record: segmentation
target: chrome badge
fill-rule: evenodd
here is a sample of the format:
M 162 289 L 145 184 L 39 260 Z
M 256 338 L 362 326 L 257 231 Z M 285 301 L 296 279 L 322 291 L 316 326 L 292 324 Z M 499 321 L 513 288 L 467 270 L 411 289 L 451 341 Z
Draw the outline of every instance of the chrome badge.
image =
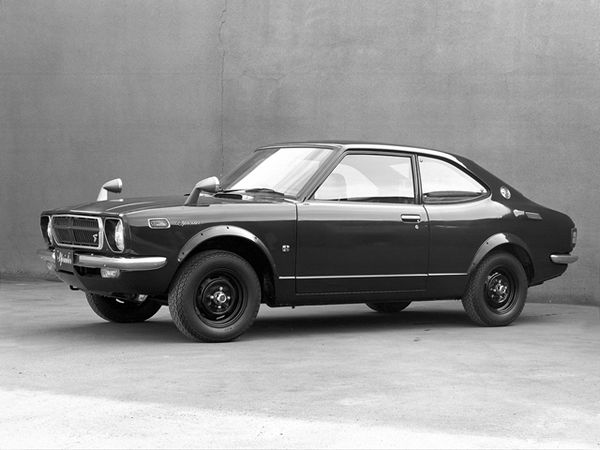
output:
M 507 187 L 503 186 L 500 189 L 500 194 L 506 199 L 510 199 L 511 197 L 511 193 L 509 189 Z

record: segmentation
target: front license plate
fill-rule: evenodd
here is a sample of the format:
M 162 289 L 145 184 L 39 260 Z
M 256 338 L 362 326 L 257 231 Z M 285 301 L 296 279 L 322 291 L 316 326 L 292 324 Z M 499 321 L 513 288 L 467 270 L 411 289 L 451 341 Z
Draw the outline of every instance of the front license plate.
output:
M 55 254 L 56 262 L 56 269 L 63 271 L 73 272 L 73 251 L 71 250 L 57 249 Z

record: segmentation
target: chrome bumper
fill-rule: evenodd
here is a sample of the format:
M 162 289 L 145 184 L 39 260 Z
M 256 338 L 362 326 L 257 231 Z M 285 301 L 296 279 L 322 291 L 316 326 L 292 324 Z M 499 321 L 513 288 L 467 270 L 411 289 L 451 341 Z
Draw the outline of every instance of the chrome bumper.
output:
M 96 255 L 79 254 L 74 254 L 73 259 L 73 265 L 76 266 L 92 268 L 105 268 L 118 269 L 124 271 L 142 271 L 158 269 L 166 265 L 167 260 L 166 257 L 133 257 L 129 258 L 121 257 L 112 257 Z M 48 250 L 38 250 L 38 254 L 42 260 L 49 264 L 54 265 L 55 261 L 54 251 Z
M 553 254 L 549 256 L 551 257 L 550 258 L 553 263 L 560 264 L 570 264 L 575 262 L 578 260 L 578 256 L 567 254 Z

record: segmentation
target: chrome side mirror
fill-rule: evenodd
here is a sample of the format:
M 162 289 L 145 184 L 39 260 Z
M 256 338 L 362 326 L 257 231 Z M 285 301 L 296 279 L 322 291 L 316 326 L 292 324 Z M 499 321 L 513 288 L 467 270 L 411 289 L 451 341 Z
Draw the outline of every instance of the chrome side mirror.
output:
M 192 191 L 188 197 L 185 203 L 186 206 L 195 205 L 197 202 L 201 191 L 209 192 L 212 193 L 217 192 L 220 188 L 220 182 L 217 177 L 213 176 L 199 181 L 194 187 Z
M 104 201 L 108 200 L 108 192 L 117 193 L 121 193 L 123 184 L 121 178 L 117 178 L 106 182 L 103 184 L 100 190 L 96 201 Z

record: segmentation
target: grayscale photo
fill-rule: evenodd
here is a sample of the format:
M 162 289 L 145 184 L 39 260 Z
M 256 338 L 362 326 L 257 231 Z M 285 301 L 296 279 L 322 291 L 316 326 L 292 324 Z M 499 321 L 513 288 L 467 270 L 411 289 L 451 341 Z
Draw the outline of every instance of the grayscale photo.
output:
M 296 0 L 0 0 L 0 405 L 0 448 L 5 449 L 243 449 L 548 449 L 600 449 L 600 57 L 600 0 Z

